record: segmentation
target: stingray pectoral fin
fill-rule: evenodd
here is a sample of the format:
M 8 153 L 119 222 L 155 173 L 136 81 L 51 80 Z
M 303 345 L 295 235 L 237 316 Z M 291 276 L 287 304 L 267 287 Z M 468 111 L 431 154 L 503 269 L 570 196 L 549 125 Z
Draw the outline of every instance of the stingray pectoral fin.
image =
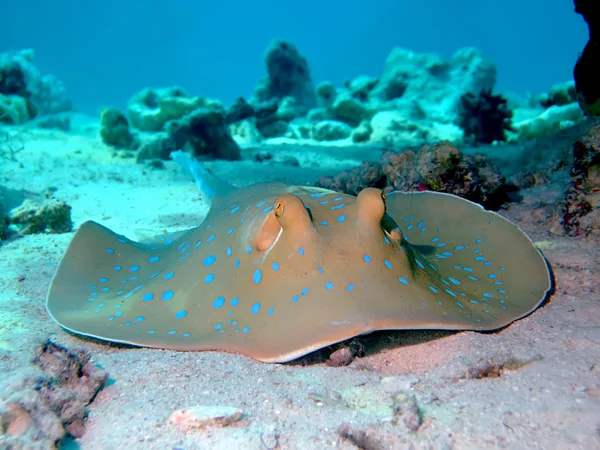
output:
M 517 226 L 496 213 L 487 211 L 477 204 L 452 195 L 432 192 L 400 193 L 396 192 L 387 196 L 387 212 L 398 224 L 406 241 L 404 251 L 414 259 L 414 273 L 404 281 L 413 289 L 412 300 L 414 309 L 422 308 L 421 324 L 416 323 L 414 328 L 470 329 L 483 330 L 497 329 L 532 312 L 545 298 L 551 287 L 551 279 L 546 261 L 530 240 Z M 392 318 L 377 320 L 377 326 L 386 326 L 394 322 Z
M 46 301 L 46 308 L 53 320 L 63 327 L 73 332 L 102 339 L 139 345 L 160 347 L 164 346 L 154 336 L 147 333 L 141 333 L 135 322 L 141 322 L 147 314 L 141 306 L 145 299 L 151 300 L 149 286 L 156 290 L 156 285 L 165 281 L 157 275 L 162 275 L 168 267 L 167 256 L 177 241 L 158 247 L 137 243 L 115 233 L 107 228 L 92 221 L 87 221 L 77 231 L 60 263 L 49 290 Z M 159 315 L 170 307 L 165 303 L 155 310 Z M 146 320 L 143 325 L 148 325 L 151 320 Z

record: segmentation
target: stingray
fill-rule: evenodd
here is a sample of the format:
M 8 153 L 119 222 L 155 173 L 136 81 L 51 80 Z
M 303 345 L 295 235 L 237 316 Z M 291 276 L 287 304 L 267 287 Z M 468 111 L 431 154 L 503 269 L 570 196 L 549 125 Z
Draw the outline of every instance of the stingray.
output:
M 105 340 L 138 346 L 187 351 L 213 350 L 239 353 L 264 362 L 286 362 L 328 345 L 377 330 L 432 329 L 457 330 L 495 330 L 529 314 L 543 301 L 552 285 L 546 261 L 530 240 L 515 224 L 479 205 L 452 195 L 433 192 L 392 193 L 386 196 L 376 188 L 365 188 L 356 197 L 320 188 L 265 182 L 237 189 L 207 172 L 202 165 L 179 150 L 171 156 L 194 176 L 199 189 L 211 199 L 211 209 L 201 225 L 185 231 L 161 235 L 146 242 L 135 242 L 91 220 L 79 227 L 59 265 L 47 295 L 46 308 L 53 320 L 70 332 Z

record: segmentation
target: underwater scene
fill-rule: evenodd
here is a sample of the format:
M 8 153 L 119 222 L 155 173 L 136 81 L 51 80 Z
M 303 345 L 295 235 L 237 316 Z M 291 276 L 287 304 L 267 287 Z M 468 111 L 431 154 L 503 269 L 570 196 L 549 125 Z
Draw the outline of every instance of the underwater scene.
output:
M 600 449 L 600 2 L 593 0 L 479 2 L 474 0 L 281 2 L 263 0 L 210 2 L 140 0 L 92 2 L 0 1 L 0 450 L 7 449 L 366 449 Z

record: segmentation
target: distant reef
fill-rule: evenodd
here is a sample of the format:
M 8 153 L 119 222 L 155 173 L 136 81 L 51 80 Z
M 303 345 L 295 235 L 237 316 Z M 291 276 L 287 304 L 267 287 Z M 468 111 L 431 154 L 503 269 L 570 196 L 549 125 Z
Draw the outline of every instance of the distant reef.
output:
M 0 54 L 0 122 L 19 125 L 38 117 L 50 115 L 71 110 L 73 105 L 66 95 L 66 90 L 64 84 L 52 74 L 42 75 L 38 69 L 33 63 L 34 51 L 30 49 L 26 49 L 15 52 L 8 52 Z
M 292 43 L 277 39 L 269 45 L 264 55 L 266 76 L 258 82 L 254 92 L 248 99 L 240 97 L 228 107 L 217 99 L 191 95 L 181 86 L 149 87 L 133 95 L 125 113 L 110 107 L 102 113 L 101 136 L 105 143 L 118 149 L 137 150 L 138 161 L 167 159 L 171 151 L 183 148 L 196 157 L 235 160 L 241 157 L 240 146 L 279 138 L 301 143 L 372 145 L 388 148 L 415 146 L 444 140 L 456 144 L 478 145 L 532 139 L 547 135 L 562 127 L 571 125 L 583 117 L 573 81 L 558 84 L 550 92 L 520 101 L 494 92 L 497 70 L 494 64 L 475 48 L 460 49 L 448 61 L 433 53 L 420 54 L 403 48 L 394 48 L 384 63 L 382 73 L 377 76 L 359 75 L 338 86 L 328 81 L 314 83 L 308 61 Z

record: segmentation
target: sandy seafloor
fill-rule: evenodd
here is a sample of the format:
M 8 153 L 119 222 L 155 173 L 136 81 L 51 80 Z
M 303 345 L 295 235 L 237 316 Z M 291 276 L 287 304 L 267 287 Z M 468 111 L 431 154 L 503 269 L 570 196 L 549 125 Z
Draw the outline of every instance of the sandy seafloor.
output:
M 600 336 L 599 251 L 584 240 L 548 238 L 547 232 L 522 226 L 535 242 L 541 242 L 556 279 L 556 291 L 549 301 L 529 316 L 497 332 L 379 332 L 362 339 L 367 354 L 346 367 L 327 367 L 323 362 L 332 350 L 324 349 L 315 356 L 286 364 L 265 364 L 237 355 L 214 352 L 178 352 L 118 346 L 65 333 L 45 314 L 44 301 L 52 276 L 74 233 L 24 236 L 7 242 L 0 248 L 0 368 L 3 374 L 24 370 L 31 362 L 33 349 L 47 338 L 70 348 L 83 347 L 92 353 L 92 360 L 110 372 L 110 382 L 90 406 L 85 436 L 63 448 L 102 449 L 138 448 L 147 449 L 279 449 L 365 448 L 484 449 L 492 448 L 587 449 L 600 448 Z M 166 162 L 166 169 L 154 169 L 117 156 L 100 142 L 93 126 L 73 134 L 44 130 L 29 131 L 22 136 L 24 148 L 18 155 L 19 163 L 2 160 L 1 184 L 16 194 L 39 200 L 49 188 L 56 188 L 55 197 L 71 205 L 74 227 L 91 218 L 131 238 L 141 238 L 167 230 L 176 230 L 199 225 L 207 210 L 206 202 L 199 198 L 195 185 L 174 163 Z M 241 186 L 253 181 L 278 179 L 301 183 L 378 156 L 374 149 L 328 149 L 329 158 L 324 158 L 313 148 L 291 150 L 306 168 L 254 162 L 210 163 L 215 172 Z M 184 433 L 166 423 L 174 410 L 196 405 L 232 405 L 245 411 L 242 420 L 231 426 Z M 399 392 L 414 396 L 424 423 L 413 432 L 393 410 L 393 399 Z M 503 367 L 498 376 L 468 377 L 468 373 L 490 364 Z M 344 425 L 357 439 L 343 438 L 338 430 Z M 310 163 L 321 159 L 320 168 Z

